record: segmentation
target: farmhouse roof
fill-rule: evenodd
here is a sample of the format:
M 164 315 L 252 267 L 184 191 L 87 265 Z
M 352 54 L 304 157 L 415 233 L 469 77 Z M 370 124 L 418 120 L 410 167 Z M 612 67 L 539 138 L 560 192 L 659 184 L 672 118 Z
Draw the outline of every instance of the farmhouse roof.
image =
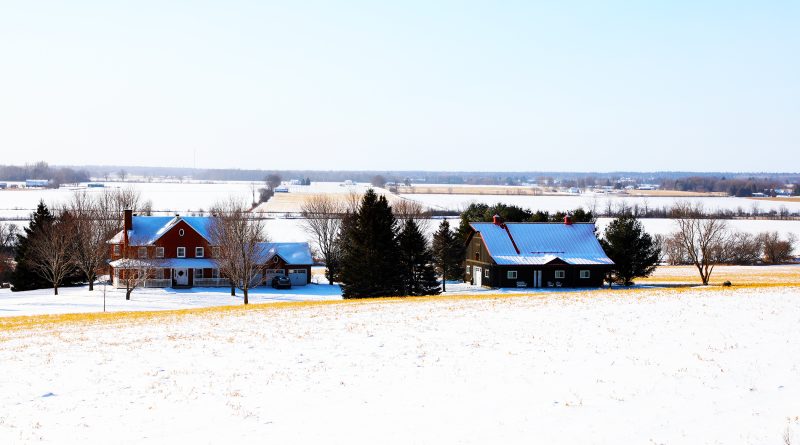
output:
M 129 244 L 133 246 L 141 246 L 152 245 L 162 236 L 181 221 L 185 222 L 201 236 L 210 242 L 210 231 L 211 217 L 173 216 L 132 216 L 132 226 L 128 233 Z M 108 243 L 121 243 L 123 240 L 123 231 L 119 231 Z
M 613 261 L 606 256 L 594 233 L 595 227 L 593 223 L 574 223 L 570 224 L 552 223 L 471 223 L 470 225 L 474 231 L 479 232 L 489 253 L 498 265 L 542 265 L 558 260 L 575 265 L 612 265 Z

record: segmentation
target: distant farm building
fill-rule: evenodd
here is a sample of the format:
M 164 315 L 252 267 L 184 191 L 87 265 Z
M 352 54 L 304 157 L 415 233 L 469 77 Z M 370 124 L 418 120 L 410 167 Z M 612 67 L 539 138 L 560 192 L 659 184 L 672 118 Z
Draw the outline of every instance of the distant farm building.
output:
M 46 179 L 27 179 L 26 178 L 25 183 L 26 188 L 44 188 L 49 186 L 50 185 L 50 181 Z
M 613 265 L 601 247 L 595 235 L 594 223 L 572 223 L 568 216 L 563 223 L 505 223 L 496 215 L 493 223 L 470 223 L 471 233 L 467 240 L 465 281 L 478 286 L 501 288 L 528 287 L 538 288 L 551 287 L 597 287 L 602 286 L 605 275 Z

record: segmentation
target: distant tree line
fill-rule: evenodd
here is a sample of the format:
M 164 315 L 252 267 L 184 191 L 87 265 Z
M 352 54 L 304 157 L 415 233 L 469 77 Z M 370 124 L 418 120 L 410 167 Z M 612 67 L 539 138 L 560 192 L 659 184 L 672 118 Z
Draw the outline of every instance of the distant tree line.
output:
M 51 167 L 45 162 L 39 162 L 32 164 L 27 164 L 22 166 L 6 165 L 0 166 L 0 180 L 9 181 L 24 181 L 27 179 L 44 179 L 49 180 L 52 187 L 57 187 L 62 184 L 85 182 L 90 181 L 90 176 L 87 170 L 77 170 L 67 167 Z
M 573 222 L 594 222 L 595 218 L 593 213 L 582 208 L 578 208 L 570 212 L 558 212 L 552 213 L 540 210 L 534 211 L 517 206 L 500 203 L 495 205 L 491 205 L 480 203 L 471 203 L 464 211 L 460 213 L 460 223 L 457 231 L 464 240 L 471 231 L 469 223 L 474 222 L 491 222 L 496 214 L 507 222 L 563 222 L 565 217 L 569 215 Z

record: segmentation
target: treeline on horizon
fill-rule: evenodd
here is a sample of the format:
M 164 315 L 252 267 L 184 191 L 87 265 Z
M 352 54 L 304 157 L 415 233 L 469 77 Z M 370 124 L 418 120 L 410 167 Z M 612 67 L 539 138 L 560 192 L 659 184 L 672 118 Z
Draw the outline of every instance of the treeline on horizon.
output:
M 86 182 L 90 181 L 91 177 L 89 171 L 85 169 L 77 169 L 69 167 L 53 167 L 42 161 L 32 164 L 26 164 L 22 166 L 8 165 L 0 165 L 0 180 L 9 181 L 24 181 L 28 179 L 45 179 L 50 181 L 52 186 L 57 187 L 61 184 L 71 183 Z
M 389 182 L 418 184 L 509 185 L 535 184 L 546 187 L 575 187 L 583 189 L 594 187 L 608 187 L 620 189 L 632 184 L 651 184 L 667 190 L 713 193 L 717 192 L 737 196 L 750 196 L 754 193 L 772 194 L 787 185 L 800 183 L 800 173 L 764 172 L 760 173 L 690 172 L 610 172 L 604 173 L 582 172 L 479 172 L 412 171 L 298 170 L 225 169 L 198 169 L 174 167 L 128 166 L 51 166 L 43 161 L 22 166 L 0 165 L 0 180 L 11 181 L 23 181 L 27 179 L 49 179 L 54 187 L 64 183 L 86 182 L 92 180 L 123 180 L 136 176 L 150 179 L 163 178 L 217 181 L 265 181 L 268 176 L 277 175 L 284 180 L 306 178 L 319 182 L 340 182 L 348 180 L 371 183 L 377 175 Z M 800 187 L 794 187 L 795 193 L 800 192 Z

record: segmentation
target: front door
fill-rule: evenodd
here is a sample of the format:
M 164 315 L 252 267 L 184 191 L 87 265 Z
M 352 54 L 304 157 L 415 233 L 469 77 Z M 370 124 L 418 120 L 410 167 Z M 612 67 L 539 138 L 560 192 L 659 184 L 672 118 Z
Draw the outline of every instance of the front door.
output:
M 474 280 L 474 284 L 477 286 L 482 286 L 482 284 L 483 272 L 481 267 L 476 266 L 475 265 L 473 274 Z
M 538 288 L 542 286 L 542 271 L 540 270 L 535 270 L 534 273 L 534 286 L 532 287 Z
M 173 273 L 175 278 L 176 285 L 181 286 L 188 286 L 189 283 L 188 279 L 189 277 L 188 273 L 188 269 L 184 268 L 177 268 L 179 269 L 174 269 Z

